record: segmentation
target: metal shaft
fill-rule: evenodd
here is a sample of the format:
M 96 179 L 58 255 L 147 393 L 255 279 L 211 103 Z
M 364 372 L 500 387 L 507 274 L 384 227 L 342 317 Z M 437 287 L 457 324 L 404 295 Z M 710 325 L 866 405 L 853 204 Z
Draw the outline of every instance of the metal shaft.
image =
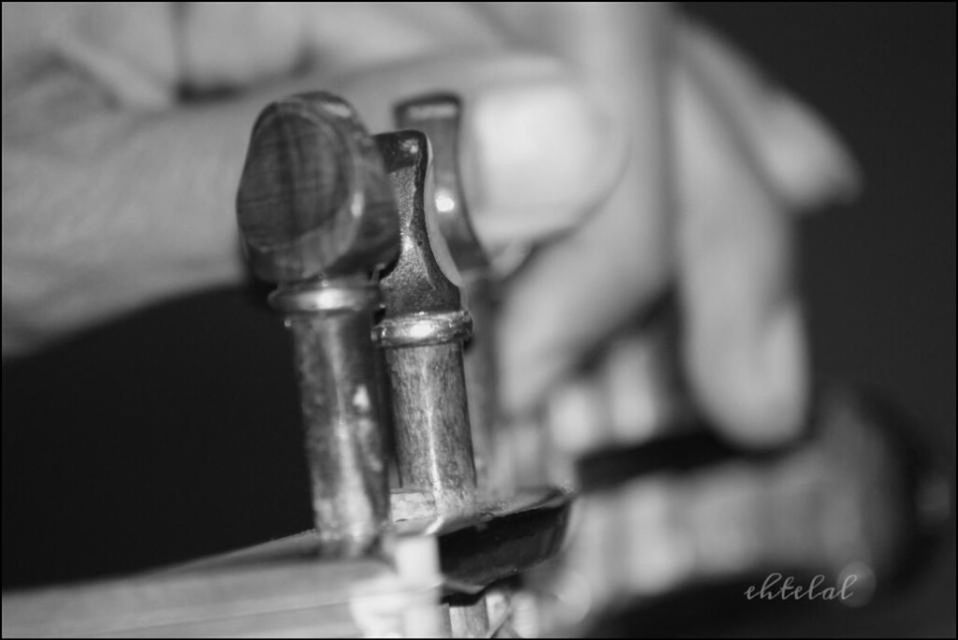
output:
M 398 260 L 381 282 L 386 314 L 377 329 L 388 370 L 400 481 L 404 488 L 417 489 L 432 493 L 439 516 L 454 517 L 470 513 L 476 505 L 476 478 L 462 358 L 462 344 L 471 331 L 471 319 L 461 307 L 459 292 L 440 267 L 433 250 L 424 203 L 428 149 L 425 136 L 418 132 L 407 131 L 375 136 L 396 193 L 402 243 Z
M 379 414 L 376 401 L 379 396 L 374 368 L 372 336 L 372 306 L 289 314 L 286 323 L 293 336 L 294 363 L 300 391 L 300 401 L 315 520 L 322 552 L 334 557 L 356 557 L 377 549 L 381 531 L 388 519 L 388 489 Z
M 464 514 L 473 506 L 476 483 L 469 442 L 469 427 L 464 384 L 461 345 L 447 343 L 407 348 L 389 348 L 385 355 L 390 380 L 394 415 L 398 416 L 396 436 L 400 481 L 404 487 L 427 488 L 436 499 L 437 508 L 441 514 Z
M 463 191 L 459 167 L 459 148 L 462 108 L 459 98 L 450 93 L 437 93 L 418 97 L 399 104 L 395 109 L 395 120 L 399 127 L 423 131 L 429 140 L 432 156 L 433 180 L 432 202 L 428 203 L 462 280 L 460 284 L 464 307 L 471 315 L 474 329 L 472 337 L 465 348 L 464 367 L 474 454 L 480 488 L 488 490 L 491 477 L 499 476 L 494 472 L 495 430 L 499 415 L 495 320 L 497 297 L 497 289 L 488 258 L 474 231 Z

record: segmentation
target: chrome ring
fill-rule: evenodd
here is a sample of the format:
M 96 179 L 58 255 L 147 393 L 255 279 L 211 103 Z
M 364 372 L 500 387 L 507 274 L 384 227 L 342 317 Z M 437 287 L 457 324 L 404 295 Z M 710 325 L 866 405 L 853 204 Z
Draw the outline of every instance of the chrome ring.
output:
M 284 313 L 313 313 L 343 311 L 359 311 L 377 308 L 381 303 L 381 294 L 378 286 L 373 283 L 362 285 L 345 286 L 326 283 L 319 283 L 314 285 L 277 289 L 268 296 L 269 304 L 275 309 Z
M 472 334 L 472 318 L 466 310 L 459 310 L 454 312 L 440 313 L 423 312 L 384 320 L 374 328 L 374 339 L 382 348 L 395 348 L 449 343 L 468 339 Z

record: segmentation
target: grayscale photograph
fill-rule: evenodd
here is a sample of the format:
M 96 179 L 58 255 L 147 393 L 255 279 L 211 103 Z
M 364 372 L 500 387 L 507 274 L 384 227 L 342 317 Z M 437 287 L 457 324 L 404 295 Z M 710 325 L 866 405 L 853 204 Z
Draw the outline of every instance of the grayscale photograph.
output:
M 953 637 L 956 632 L 955 480 L 956 462 L 956 20 L 954 3 L 264 2 L 2 2 L 2 637 L 908 637 Z

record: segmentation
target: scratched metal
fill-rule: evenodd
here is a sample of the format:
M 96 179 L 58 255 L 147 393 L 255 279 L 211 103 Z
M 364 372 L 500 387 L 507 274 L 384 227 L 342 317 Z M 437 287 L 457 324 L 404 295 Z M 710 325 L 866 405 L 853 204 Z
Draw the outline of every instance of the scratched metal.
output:
M 462 360 L 462 341 L 458 338 L 444 344 L 428 344 L 385 349 L 385 359 L 388 370 L 399 478 L 404 488 L 432 491 L 439 515 L 454 516 L 470 512 L 475 505 L 476 480 Z M 454 312 L 461 309 L 460 292 L 438 265 L 428 233 L 424 198 L 428 153 L 426 137 L 420 132 L 405 131 L 375 136 L 396 194 L 402 240 L 399 258 L 381 282 L 385 311 L 384 322 L 407 317 Z
M 458 160 L 462 110 L 461 103 L 457 96 L 447 93 L 437 93 L 418 97 L 400 104 L 395 109 L 395 121 L 400 128 L 419 130 L 426 134 L 432 154 L 433 196 L 430 206 L 462 279 L 461 288 L 464 306 L 472 315 L 474 334 L 465 348 L 464 366 L 475 461 L 480 488 L 487 489 L 489 478 L 502 475 L 492 472 L 495 432 L 499 409 L 495 322 L 497 294 L 489 259 L 473 228 L 461 179 Z
M 403 487 L 426 488 L 432 492 L 440 515 L 456 515 L 469 511 L 474 504 L 476 483 L 469 438 L 467 409 L 465 405 L 461 347 L 457 344 L 448 344 L 386 350 L 386 356 L 397 428 L 395 433 L 400 481 Z
M 338 557 L 355 557 L 375 549 L 388 518 L 388 488 L 378 410 L 375 404 L 378 395 L 371 337 L 372 315 L 368 311 L 293 315 L 287 320 L 293 336 L 295 367 L 298 379 L 307 458 L 311 481 L 314 514 L 321 545 L 325 553 Z

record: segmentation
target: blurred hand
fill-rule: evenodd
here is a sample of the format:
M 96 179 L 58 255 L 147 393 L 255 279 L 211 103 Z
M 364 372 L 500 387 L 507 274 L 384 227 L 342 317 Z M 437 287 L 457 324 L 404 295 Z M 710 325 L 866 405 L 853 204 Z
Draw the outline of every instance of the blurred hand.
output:
M 293 92 L 324 87 L 354 103 L 372 131 L 391 129 L 390 110 L 394 101 L 432 88 L 457 91 L 466 107 L 465 180 L 479 235 L 494 253 L 512 244 L 549 241 L 512 283 L 503 312 L 501 334 L 505 409 L 513 416 L 528 413 L 572 373 L 582 354 L 675 282 L 684 316 L 683 359 L 697 400 L 732 437 L 760 444 L 788 438 L 798 427 L 807 392 L 804 330 L 791 272 L 789 213 L 856 190 L 855 166 L 822 123 L 798 102 L 769 86 L 721 40 L 657 5 L 311 3 L 280 5 L 194 3 L 110 5 L 22 5 L 3 3 L 3 353 L 18 354 L 161 297 L 241 280 L 243 269 L 236 241 L 233 202 L 251 124 L 266 102 Z

